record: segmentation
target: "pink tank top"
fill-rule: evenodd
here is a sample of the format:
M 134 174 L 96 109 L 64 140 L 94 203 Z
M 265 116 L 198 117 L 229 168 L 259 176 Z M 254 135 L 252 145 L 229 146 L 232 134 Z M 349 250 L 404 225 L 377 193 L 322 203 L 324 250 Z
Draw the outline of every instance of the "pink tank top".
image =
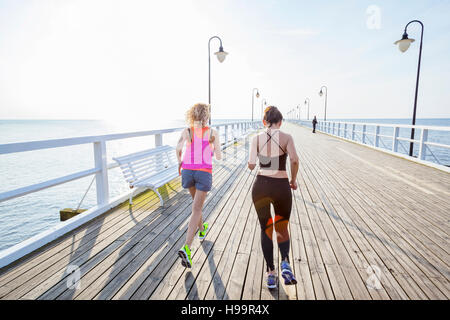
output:
M 209 134 L 204 138 L 204 132 L 209 129 L 209 127 L 205 127 L 200 130 L 200 128 L 195 129 L 191 127 L 190 129 L 192 134 L 192 141 L 187 141 L 186 149 L 184 155 L 182 163 L 182 168 L 190 170 L 199 170 L 208 172 L 212 172 L 212 154 L 213 154 L 209 140 Z

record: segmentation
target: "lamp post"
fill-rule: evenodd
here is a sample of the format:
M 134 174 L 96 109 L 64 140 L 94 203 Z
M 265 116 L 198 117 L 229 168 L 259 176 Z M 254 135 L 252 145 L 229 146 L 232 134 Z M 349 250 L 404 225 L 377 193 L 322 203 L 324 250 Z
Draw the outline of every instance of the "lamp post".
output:
M 300 105 L 297 105 L 297 108 L 298 120 L 300 120 Z
M 211 73 L 210 52 L 210 44 L 212 39 L 217 39 L 221 42 L 220 43 L 219 51 L 214 53 L 221 64 L 225 59 L 225 58 L 228 53 L 223 50 L 222 41 L 218 36 L 214 36 L 209 39 L 208 44 L 208 85 L 209 83 L 208 92 L 208 103 L 210 107 L 210 115 L 209 124 L 211 124 Z
M 326 86 L 322 86 L 319 93 L 319 96 L 322 96 L 323 95 L 323 91 L 324 87 L 326 89 L 325 92 L 325 108 L 324 117 L 324 121 L 326 121 L 326 117 L 327 101 L 327 96 L 328 88 Z
M 307 104 L 308 108 L 306 109 L 308 110 L 307 113 L 307 120 L 309 120 L 309 111 L 310 99 L 307 97 L 305 100 L 304 104 Z
M 263 109 L 263 105 L 266 106 L 267 104 L 267 102 L 265 98 L 263 100 L 262 98 L 261 105 L 261 119 L 263 119 L 263 114 L 264 116 Z
M 417 104 L 418 90 L 420 71 L 421 62 L 422 48 L 423 38 L 424 26 L 422 22 L 418 20 L 411 20 L 405 27 L 402 39 L 395 41 L 394 44 L 399 46 L 398 47 L 401 52 L 405 52 L 409 48 L 411 43 L 415 41 L 414 39 L 408 39 L 407 28 L 411 23 L 418 22 L 421 26 L 421 35 L 419 53 L 416 82 L 415 95 L 413 114 L 412 125 L 414 126 L 416 121 L 416 114 Z M 414 141 L 410 141 L 410 145 L 409 156 L 413 156 Z M 414 140 L 415 130 L 413 126 L 411 133 L 411 140 Z
M 256 89 L 256 98 L 259 98 L 260 94 L 259 93 L 258 88 L 253 88 L 252 91 L 252 123 L 254 120 L 253 116 L 254 110 L 254 98 L 255 94 L 254 92 Z

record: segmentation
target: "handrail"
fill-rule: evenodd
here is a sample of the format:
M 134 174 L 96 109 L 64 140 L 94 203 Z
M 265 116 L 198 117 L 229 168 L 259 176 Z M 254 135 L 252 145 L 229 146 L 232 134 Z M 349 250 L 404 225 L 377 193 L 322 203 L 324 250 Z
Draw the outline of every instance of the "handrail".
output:
M 354 122 L 334 121 L 319 121 L 318 124 L 321 123 L 335 123 L 355 125 L 365 125 L 371 126 L 390 127 L 409 128 L 422 129 L 426 129 L 440 131 L 450 131 L 450 127 L 444 126 L 431 126 L 419 125 L 397 124 L 376 123 L 364 122 Z M 309 121 L 301 120 L 293 120 L 295 121 L 308 122 L 309 124 Z
M 158 130 L 142 131 L 123 133 L 111 134 L 95 136 L 87 136 L 68 138 L 44 140 L 35 141 L 0 144 L 0 154 L 5 154 L 30 151 L 37 150 L 83 144 L 106 141 L 124 139 L 153 135 L 171 133 L 183 130 L 186 127 L 177 127 L 175 128 L 164 129 Z M 238 125 L 244 123 L 251 123 L 251 121 L 242 121 L 240 122 L 224 123 L 211 125 L 211 127 L 217 127 Z M 259 123 L 259 121 L 255 121 L 252 123 Z
M 317 121 L 316 130 L 322 132 L 348 140 L 391 152 L 397 154 L 405 155 L 397 149 L 399 145 L 403 148 L 401 141 L 417 143 L 419 145 L 417 159 L 423 163 L 437 163 L 443 171 L 448 171 L 448 165 L 442 165 L 440 160 L 431 151 L 430 146 L 438 148 L 450 149 L 450 144 L 441 143 L 428 141 L 429 132 L 440 131 L 450 132 L 450 127 L 440 126 L 411 125 L 403 124 L 374 123 L 358 122 L 329 121 Z M 419 133 L 420 131 L 419 139 L 412 139 L 408 137 L 399 136 L 400 129 L 410 129 L 413 128 Z M 312 127 L 311 121 L 302 120 L 290 120 L 293 122 Z M 382 134 L 380 128 L 389 128 L 393 129 L 392 135 L 389 135 L 384 132 Z M 392 143 L 392 148 L 388 147 L 382 138 L 391 139 Z M 436 162 L 433 162 L 426 159 L 428 153 L 433 156 Z M 416 159 L 416 157 L 410 157 L 408 154 L 407 159 Z M 374 138 L 369 140 L 369 136 Z M 366 130 L 370 127 L 370 131 Z M 359 137 L 355 137 L 357 133 Z M 357 125 L 359 130 L 356 130 Z
M 183 130 L 186 127 L 179 127 L 165 129 L 112 134 L 93 136 L 89 136 L 36 141 L 0 144 L 0 154 L 8 154 L 31 151 L 93 143 L 94 149 L 95 167 L 90 169 L 74 173 L 53 179 L 0 193 L 0 203 L 6 201 L 72 181 L 80 179 L 94 174 L 97 175 L 97 204 L 102 205 L 108 202 L 109 198 L 109 189 L 107 171 L 114 168 L 118 167 L 118 163 L 106 163 L 106 141 L 132 138 L 146 136 L 155 136 L 155 146 L 162 146 L 162 135 Z M 228 126 L 240 128 L 241 134 L 245 134 L 249 128 L 255 128 L 255 126 L 260 125 L 260 121 L 238 121 L 233 122 L 214 124 L 210 126 L 216 128 L 220 132 L 220 127 L 225 127 L 225 140 L 222 145 L 222 149 L 235 141 L 228 138 Z

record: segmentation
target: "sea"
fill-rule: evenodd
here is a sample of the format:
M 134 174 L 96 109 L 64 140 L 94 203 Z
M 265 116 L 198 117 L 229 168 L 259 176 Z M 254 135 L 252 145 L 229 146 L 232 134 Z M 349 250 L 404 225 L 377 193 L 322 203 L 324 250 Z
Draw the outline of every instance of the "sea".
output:
M 91 183 L 93 175 L 84 178 L 0 203 L 0 251 L 6 249 L 46 230 L 60 223 L 59 211 L 64 208 L 76 208 Z M 94 168 L 93 144 L 82 145 L 0 155 L 0 193 L 89 169 Z M 155 123 L 128 124 L 98 120 L 0 120 L 0 144 L 109 134 L 182 127 L 186 125 L 184 120 L 173 120 Z M 112 157 L 154 147 L 154 136 L 148 136 L 107 142 L 107 162 L 112 163 Z M 110 186 L 110 196 L 115 197 L 129 190 L 118 167 L 108 171 Z M 428 160 L 450 166 L 450 149 L 432 148 L 433 155 L 426 156 Z M 411 119 L 334 119 L 340 121 L 394 124 L 410 124 Z M 429 141 L 450 145 L 450 132 L 430 131 Z M 90 208 L 96 205 L 95 181 L 82 201 L 81 208 Z M 450 118 L 448 119 L 417 119 L 416 125 L 443 126 L 450 127 Z M 163 135 L 163 144 L 175 145 L 180 132 Z M 409 143 L 403 141 L 398 151 L 406 153 L 409 147 Z M 211 124 L 241 121 L 236 119 L 218 119 Z M 411 130 L 401 129 L 400 136 L 409 137 Z M 381 133 L 387 135 L 392 134 L 389 128 L 382 128 Z M 382 138 L 382 144 L 389 148 L 390 140 Z

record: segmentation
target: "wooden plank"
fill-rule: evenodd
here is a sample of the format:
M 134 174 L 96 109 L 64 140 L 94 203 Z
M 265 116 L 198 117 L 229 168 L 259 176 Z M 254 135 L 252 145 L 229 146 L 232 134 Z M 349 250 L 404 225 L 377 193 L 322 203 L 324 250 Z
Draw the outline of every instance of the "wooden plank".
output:
M 292 253 L 291 258 L 291 266 L 298 282 L 296 286 L 297 292 L 297 299 L 302 300 L 311 300 L 315 299 L 315 295 L 311 275 L 308 264 L 308 258 L 306 252 L 304 240 L 301 231 L 297 202 L 303 203 L 302 196 L 298 189 L 293 192 L 293 205 L 290 222 L 291 240 Z
M 257 226 L 255 232 L 251 249 L 247 275 L 245 279 L 242 297 L 242 299 L 247 300 L 260 300 L 261 296 L 261 289 L 263 277 L 263 272 L 264 268 L 263 261 L 263 255 L 261 247 L 261 230 L 258 221 Z M 252 210 L 255 215 L 257 214 L 253 206 Z
M 227 286 L 226 291 L 230 300 L 243 299 L 244 284 L 248 275 L 249 265 L 255 233 L 256 232 L 260 231 L 259 222 L 257 219 L 257 215 L 253 205 L 248 208 L 248 213 L 249 217 L 238 249 L 237 254 Z
M 308 259 L 308 264 L 314 288 L 316 299 L 321 300 L 327 299 L 328 300 L 335 299 L 331 285 L 328 279 L 328 275 L 323 262 L 315 236 L 313 232 L 313 228 L 309 219 L 309 212 L 316 214 L 313 203 L 305 184 L 300 179 L 297 187 L 305 201 L 296 204 L 301 207 L 298 210 L 300 223 L 304 240 L 305 248 Z

